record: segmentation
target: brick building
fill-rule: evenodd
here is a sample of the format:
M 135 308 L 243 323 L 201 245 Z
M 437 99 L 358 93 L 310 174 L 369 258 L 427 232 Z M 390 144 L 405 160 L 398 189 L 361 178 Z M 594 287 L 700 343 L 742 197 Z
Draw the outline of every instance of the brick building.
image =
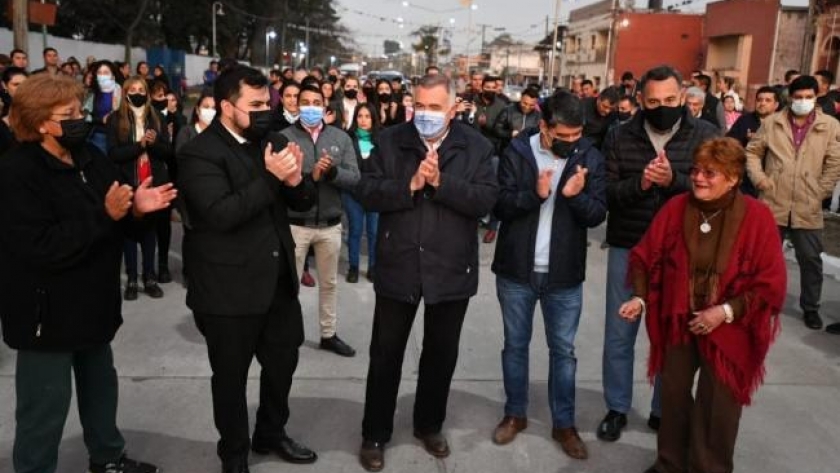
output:
M 726 0 L 707 4 L 705 28 L 707 46 L 704 70 L 715 74 L 735 77 L 736 89 L 745 100 L 751 102 L 756 90 L 762 85 L 782 83 L 785 70 L 801 68 L 808 21 L 808 9 L 796 0 Z

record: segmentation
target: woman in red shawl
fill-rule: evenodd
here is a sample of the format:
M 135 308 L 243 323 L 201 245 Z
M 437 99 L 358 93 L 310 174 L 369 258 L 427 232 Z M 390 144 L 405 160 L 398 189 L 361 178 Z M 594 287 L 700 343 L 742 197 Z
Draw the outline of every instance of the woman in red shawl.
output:
M 661 372 L 663 408 L 662 422 L 658 434 L 658 458 L 647 473 L 728 472 L 733 471 L 733 456 L 742 407 L 750 403 L 752 394 L 763 381 L 765 356 L 779 329 L 779 315 L 786 295 L 786 269 L 775 219 L 766 205 L 738 191 L 745 164 L 744 149 L 733 139 L 722 138 L 709 141 L 698 147 L 691 172 L 692 192 L 676 197 L 663 206 L 640 243 L 631 251 L 629 273 L 634 296 L 620 307 L 620 315 L 629 320 L 645 315 L 651 346 L 648 376 Z M 692 393 L 696 371 L 700 371 L 695 397 Z

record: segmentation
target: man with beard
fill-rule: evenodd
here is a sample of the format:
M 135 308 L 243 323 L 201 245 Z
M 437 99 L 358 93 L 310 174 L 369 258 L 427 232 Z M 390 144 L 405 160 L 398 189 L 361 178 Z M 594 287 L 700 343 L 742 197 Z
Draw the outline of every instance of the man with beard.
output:
M 632 407 L 633 387 L 634 347 L 640 321 L 628 322 L 619 317 L 619 306 L 631 297 L 631 287 L 626 285 L 629 251 L 642 237 L 655 215 L 668 199 L 690 189 L 689 171 L 694 151 L 702 142 L 719 134 L 719 130 L 707 122 L 693 118 L 686 107 L 681 75 L 670 66 L 659 66 L 647 72 L 641 79 L 639 85 L 642 111 L 634 116 L 627 124 L 612 129 L 606 138 L 603 148 L 607 166 L 607 190 L 608 206 L 607 241 L 609 245 L 607 275 L 607 287 L 603 365 L 603 391 L 608 412 L 596 431 L 598 439 L 616 442 L 627 423 L 627 414 Z M 649 427 L 657 429 L 661 417 L 657 390 L 655 387 Z
M 317 458 L 315 453 L 291 439 L 284 428 L 289 416 L 288 398 L 304 334 L 293 242 L 287 210 L 306 211 L 316 202 L 315 188 L 311 179 L 301 176 L 303 154 L 298 146 L 269 131 L 271 124 L 270 98 L 267 78 L 256 69 L 240 66 L 224 71 L 215 82 L 214 93 L 218 116 L 204 131 L 182 148 L 179 154 L 181 194 L 191 223 L 183 257 L 191 269 L 186 304 L 193 310 L 197 327 L 206 340 L 211 368 L 214 420 L 220 435 L 217 450 L 225 473 L 248 473 L 248 448 L 259 454 L 275 453 L 290 463 L 313 463 Z M 261 366 L 259 404 L 253 438 L 249 438 L 246 386 L 249 368 L 255 354 Z

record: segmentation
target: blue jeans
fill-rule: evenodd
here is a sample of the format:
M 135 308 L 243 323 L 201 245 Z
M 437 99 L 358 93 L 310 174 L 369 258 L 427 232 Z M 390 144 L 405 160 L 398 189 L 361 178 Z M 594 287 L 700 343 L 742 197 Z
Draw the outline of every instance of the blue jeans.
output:
M 497 294 L 501 305 L 504 328 L 504 348 L 502 352 L 502 364 L 506 397 L 505 416 L 527 417 L 529 378 L 529 348 L 532 332 L 532 325 L 536 302 L 539 301 L 542 309 L 550 359 L 548 387 L 548 395 L 554 428 L 567 428 L 575 425 L 575 379 L 577 362 L 574 350 L 574 342 L 581 313 L 582 301 L 582 285 L 563 289 L 547 289 L 548 275 L 544 273 L 532 273 L 530 284 L 523 284 L 500 276 L 496 278 Z
M 620 306 L 632 296 L 632 289 L 628 283 L 627 273 L 630 250 L 611 246 L 608 251 L 605 329 L 602 372 L 604 396 L 607 408 L 625 414 L 630 411 L 632 404 L 634 380 L 633 376 L 635 352 L 635 343 L 641 319 L 631 322 L 621 318 L 618 313 Z M 652 414 L 661 417 L 660 380 L 658 375 L 655 381 L 651 409 Z
M 349 266 L 355 269 L 359 269 L 360 251 L 362 235 L 366 225 L 367 231 L 368 255 L 368 268 L 375 267 L 375 248 L 377 236 L 379 215 L 375 212 L 366 212 L 360 203 L 350 194 L 346 192 L 342 194 L 342 200 L 348 221 L 348 254 Z

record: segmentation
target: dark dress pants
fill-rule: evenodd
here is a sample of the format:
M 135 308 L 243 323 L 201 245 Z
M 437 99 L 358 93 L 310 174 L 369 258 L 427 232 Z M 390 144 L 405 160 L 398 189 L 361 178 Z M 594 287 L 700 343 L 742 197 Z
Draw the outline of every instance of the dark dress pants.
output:
M 298 350 L 304 339 L 303 321 L 299 301 L 287 288 L 293 286 L 287 281 L 280 281 L 275 296 L 268 313 L 236 316 L 221 316 L 205 314 L 195 314 L 197 326 L 206 339 L 212 373 L 213 408 L 215 424 L 220 435 L 217 451 L 223 463 L 232 463 L 247 458 L 250 445 L 246 388 L 249 367 L 255 354 L 261 366 L 259 406 L 257 412 L 254 436 L 269 441 L 280 438 L 285 435 L 284 427 L 289 417 L 288 399 L 293 377 L 298 361 Z
M 694 340 L 688 345 L 669 347 L 666 352 L 661 378 L 662 388 L 662 418 L 657 437 L 658 451 L 656 469 L 657 473 L 731 473 L 733 469 L 733 457 L 742 409 L 730 392 L 713 374 L 712 369 L 700 355 Z M 697 381 L 696 396 L 692 396 L 695 374 L 699 368 L 700 373 Z
M 370 348 L 370 361 L 367 380 L 363 427 L 363 439 L 385 443 L 390 441 L 393 430 L 393 423 L 404 355 L 418 305 L 377 296 L 375 305 L 373 329 Z M 420 360 L 413 419 L 414 430 L 422 434 L 427 434 L 440 432 L 446 416 L 446 409 L 451 381 L 457 363 L 460 335 L 469 300 L 462 300 L 425 306 L 423 346 Z

